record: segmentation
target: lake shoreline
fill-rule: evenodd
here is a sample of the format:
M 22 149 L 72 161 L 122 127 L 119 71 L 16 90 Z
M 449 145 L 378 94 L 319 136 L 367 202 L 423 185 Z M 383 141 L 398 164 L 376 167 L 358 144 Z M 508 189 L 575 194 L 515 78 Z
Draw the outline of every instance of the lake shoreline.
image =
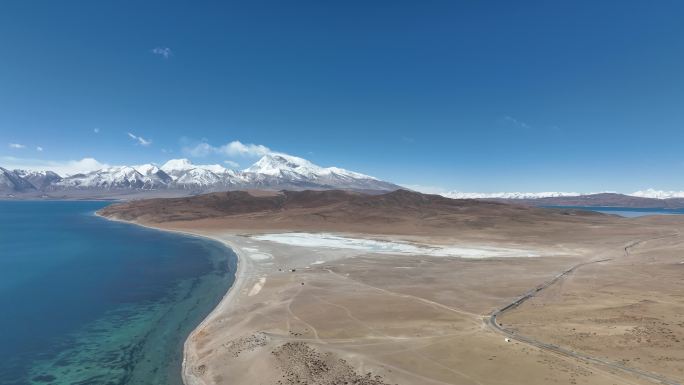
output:
M 245 282 L 245 278 L 248 272 L 248 260 L 241 255 L 241 250 L 234 244 L 224 239 L 186 230 L 181 230 L 150 225 L 132 221 L 123 220 L 118 218 L 102 216 L 98 211 L 93 214 L 107 220 L 120 222 L 134 225 L 154 230 L 167 232 L 204 239 L 219 243 L 233 252 L 237 256 L 235 274 L 233 282 L 217 305 L 212 310 L 190 333 L 185 339 L 183 346 L 183 353 L 181 373 L 181 378 L 184 385 L 204 385 L 204 382 L 197 376 L 193 373 L 194 362 L 197 361 L 198 356 L 197 352 L 192 343 L 194 337 L 209 323 L 219 314 L 231 305 L 232 301 L 239 291 L 238 289 L 243 287 Z
M 684 209 L 654 208 L 626 207 L 610 206 L 539 206 L 543 208 L 556 209 L 568 209 L 590 211 L 596 212 L 609 215 L 616 215 L 625 218 L 631 218 L 647 216 L 670 215 L 684 215 Z
M 186 341 L 183 374 L 186 385 L 281 383 L 326 383 L 395 384 L 516 382 L 530 384 L 546 384 L 549 378 L 568 375 L 570 382 L 579 377 L 585 382 L 610 385 L 630 375 L 597 369 L 593 363 L 557 357 L 557 352 L 511 340 L 483 326 L 483 321 L 491 312 L 513 302 L 576 265 L 600 259 L 604 262 L 587 266 L 562 283 L 583 294 L 559 298 L 556 284 L 542 306 L 531 307 L 527 302 L 523 314 L 512 312 L 505 317 L 518 317 L 516 322 L 502 320 L 507 327 L 528 327 L 525 334 L 547 344 L 566 346 L 578 341 L 587 345 L 573 348 L 580 352 L 597 352 L 615 362 L 640 356 L 648 357 L 648 362 L 634 366 L 665 376 L 676 375 L 679 353 L 657 340 L 643 350 L 632 352 L 613 348 L 629 337 L 638 343 L 639 335 L 606 333 L 605 340 L 584 339 L 606 324 L 601 321 L 627 313 L 630 328 L 650 327 L 651 320 L 642 320 L 643 306 L 658 307 L 660 302 L 644 301 L 643 279 L 669 299 L 659 321 L 670 326 L 681 311 L 664 312 L 679 300 L 673 265 L 680 266 L 682 216 L 653 216 L 631 219 L 572 210 L 556 210 L 469 201 L 452 202 L 436 197 L 400 192 L 385 198 L 344 196 L 331 199 L 328 193 L 305 192 L 305 207 L 297 203 L 285 208 L 260 196 L 204 196 L 181 201 L 144 201 L 113 206 L 102 213 L 162 228 L 209 237 L 227 243 L 240 253 L 241 275 L 219 307 L 200 324 Z M 501 258 L 500 250 L 531 250 L 539 258 Z M 586 291 L 572 284 L 599 284 L 612 281 L 619 295 L 596 288 Z M 462 258 L 464 248 L 497 252 L 490 258 Z M 589 313 L 583 299 L 588 295 L 605 295 Z M 534 320 L 539 316 L 554 320 L 541 326 Z M 623 269 L 630 269 L 634 279 L 625 280 Z M 670 329 L 662 331 L 662 338 L 670 338 Z M 554 313 L 545 312 L 547 306 L 557 306 Z M 568 314 L 578 321 L 567 323 Z M 651 268 L 655 274 L 643 277 Z M 535 327 L 546 333 L 538 336 Z M 569 338 L 559 342 L 557 335 Z
M 111 220 L 96 213 L 111 202 L 28 202 L 0 202 L 6 220 L 2 227 L 4 244 L 7 248 L 0 259 L 0 302 L 6 314 L 0 320 L 4 332 L 0 334 L 0 384 L 39 384 L 47 382 L 56 385 L 111 382 L 139 385 L 150 383 L 182 385 L 183 358 L 187 338 L 221 301 L 234 282 L 238 256 L 223 242 L 194 234 L 172 234 L 164 229 L 132 226 L 127 222 Z

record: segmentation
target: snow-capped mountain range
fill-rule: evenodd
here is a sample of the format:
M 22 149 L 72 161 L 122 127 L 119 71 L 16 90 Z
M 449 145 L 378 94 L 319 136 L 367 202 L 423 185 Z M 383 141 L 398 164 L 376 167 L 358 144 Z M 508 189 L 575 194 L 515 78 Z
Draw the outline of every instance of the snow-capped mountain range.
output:
M 576 196 L 584 194 L 572 192 L 508 192 L 490 193 L 462 192 L 452 191 L 439 194 L 443 196 L 454 199 L 534 199 L 552 197 Z
M 217 164 L 202 165 L 194 164 L 187 159 L 172 159 L 160 166 L 153 164 L 109 167 L 86 173 L 63 176 L 48 170 L 11 170 L 0 167 L 0 196 L 33 195 L 46 195 L 52 197 L 113 197 L 132 193 L 148 195 L 187 195 L 207 192 L 244 189 L 289 190 L 314 189 L 346 189 L 362 191 L 392 191 L 402 187 L 367 175 L 335 167 L 321 167 L 305 159 L 281 153 L 271 153 L 264 156 L 251 166 L 243 170 L 230 169 Z M 480 199 L 525 200 L 586 196 L 599 193 L 553 192 L 519 192 L 477 193 L 452 191 L 440 194 L 446 197 L 456 199 Z M 665 191 L 649 189 L 623 195 L 640 198 L 665 199 L 684 198 L 684 191 Z
M 646 189 L 648 190 L 637 191 L 631 194 L 633 196 L 647 198 L 661 199 L 684 198 L 684 191 L 667 191 L 651 189 Z
M 438 194 L 453 199 L 514 199 L 524 200 L 546 198 L 566 197 L 583 196 L 608 193 L 611 194 L 617 194 L 613 191 L 593 192 L 588 193 L 568 192 L 509 192 L 487 193 L 467 192 L 451 191 Z M 658 199 L 684 198 L 684 191 L 667 191 L 651 189 L 647 189 L 623 195 L 636 197 Z
M 305 159 L 285 154 L 271 153 L 264 156 L 246 170 L 232 170 L 217 164 L 207 165 L 195 165 L 187 159 L 172 159 L 160 166 L 149 164 L 110 167 L 90 172 L 66 176 L 61 176 L 51 171 L 10 170 L 0 167 L 0 192 L 5 194 L 32 193 L 56 194 L 78 192 L 80 196 L 89 195 L 101 195 L 124 194 L 129 192 L 172 191 L 177 195 L 216 191 L 257 188 L 262 189 L 342 189 L 391 191 L 401 188 L 394 184 L 382 181 L 370 176 L 334 167 L 325 168 L 314 164 Z

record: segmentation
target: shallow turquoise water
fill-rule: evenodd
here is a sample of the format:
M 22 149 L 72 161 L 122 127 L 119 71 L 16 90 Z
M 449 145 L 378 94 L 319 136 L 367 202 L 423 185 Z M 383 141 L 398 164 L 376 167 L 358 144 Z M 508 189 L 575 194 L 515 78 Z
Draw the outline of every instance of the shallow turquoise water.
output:
M 199 238 L 179 235 L 106 220 L 93 215 L 94 211 L 108 204 L 103 202 L 22 202 L 0 201 L 0 385 L 29 384 L 179 384 L 183 342 L 192 329 L 214 308 L 233 282 L 236 263 L 236 255 L 219 243 Z

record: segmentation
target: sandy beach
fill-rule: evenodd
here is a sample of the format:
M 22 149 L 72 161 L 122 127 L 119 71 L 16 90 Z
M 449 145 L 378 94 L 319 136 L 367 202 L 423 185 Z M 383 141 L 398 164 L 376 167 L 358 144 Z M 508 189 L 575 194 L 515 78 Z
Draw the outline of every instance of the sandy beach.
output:
M 525 226 L 506 224 L 485 228 L 459 221 L 450 228 L 417 228 L 412 222 L 397 222 L 372 232 L 367 224 L 310 223 L 264 220 L 262 215 L 171 221 L 144 221 L 143 225 L 210 238 L 224 243 L 239 255 L 238 279 L 216 309 L 196 328 L 186 341 L 183 378 L 188 385 L 237 384 L 325 384 L 342 383 L 367 384 L 649 384 L 650 380 L 619 369 L 567 356 L 518 340 L 509 340 L 487 324 L 490 314 L 575 265 L 598 260 L 605 262 L 584 266 L 498 319 L 504 327 L 528 337 L 662 376 L 674 383 L 681 382 L 679 341 L 683 341 L 681 313 L 675 310 L 683 305 L 681 276 L 664 273 L 674 267 L 682 246 L 678 229 L 684 229 L 683 219 L 658 217 L 627 220 L 609 216 L 571 217 L 569 222 L 563 217 L 525 222 Z M 620 327 L 604 331 L 600 328 L 617 315 L 621 316 Z M 643 269 L 650 269 L 658 285 L 644 279 Z M 641 285 L 651 285 L 646 292 L 634 290 Z M 644 318 L 644 305 L 654 310 Z
M 205 383 L 193 373 L 193 362 L 198 361 L 198 355 L 195 346 L 193 342 L 197 333 L 200 331 L 215 318 L 229 309 L 232 300 L 241 287 L 243 287 L 247 272 L 249 268 L 249 261 L 242 256 L 238 247 L 226 240 L 219 237 L 203 233 L 162 227 L 130 221 L 126 221 L 115 218 L 109 218 L 96 213 L 96 216 L 115 221 L 119 221 L 153 229 L 177 233 L 185 235 L 210 239 L 221 243 L 226 247 L 230 248 L 238 257 L 234 283 L 219 303 L 191 333 L 187 338 L 183 348 L 182 379 L 184 384 L 189 385 L 201 385 Z
M 388 255 L 336 249 L 301 250 L 301 247 L 267 243 L 241 234 L 182 230 L 187 233 L 209 237 L 222 242 L 236 252 L 240 259 L 235 283 L 216 309 L 199 325 L 186 341 L 183 377 L 185 383 L 191 385 L 230 383 L 247 383 L 266 378 L 276 381 L 281 372 L 268 354 L 280 343 L 304 342 L 292 348 L 299 351 L 305 346 L 313 346 L 316 350 L 333 352 L 347 363 L 350 378 L 369 373 L 382 379 L 380 383 L 491 383 L 532 383 L 529 376 L 513 381 L 510 377 L 515 368 L 522 367 L 534 373 L 539 383 L 558 377 L 558 370 L 571 382 L 598 384 L 621 383 L 647 383 L 647 381 L 562 357 L 518 343 L 506 343 L 502 337 L 482 327 L 482 320 L 489 311 L 513 296 L 504 294 L 503 287 L 515 293 L 522 293 L 544 275 L 552 276 L 558 266 L 567 266 L 585 257 L 578 251 L 561 255 L 534 257 L 533 261 L 480 260 L 484 265 L 475 276 L 470 270 L 466 282 L 458 284 L 460 294 L 468 293 L 468 298 L 446 301 L 430 292 L 446 289 L 438 284 L 423 288 L 404 287 L 396 281 L 411 276 L 408 272 L 428 263 L 444 264 L 450 268 L 462 269 L 468 261 L 435 261 L 425 256 Z M 534 272 L 524 277 L 502 279 L 506 283 L 484 297 L 474 294 L 483 288 L 475 282 L 490 274 L 505 276 L 495 271 L 517 268 L 524 272 L 534 266 Z M 364 303 L 355 303 L 353 298 L 341 298 L 336 289 L 321 290 L 321 286 L 333 284 L 361 292 Z M 384 307 L 382 314 L 375 314 L 367 308 L 389 301 L 405 310 L 400 312 Z M 421 351 L 422 358 L 415 362 L 394 350 Z M 272 259 L 253 259 L 249 256 L 256 251 L 270 255 Z M 339 275 L 365 277 L 350 285 Z M 387 323 L 396 315 L 408 320 L 389 327 Z M 282 322 L 261 318 L 278 316 L 280 312 L 287 314 Z M 318 300 L 318 305 L 303 303 L 304 298 Z M 497 372 L 490 372 L 492 360 L 496 362 Z M 322 310 L 334 313 L 329 315 L 315 314 Z M 464 344 L 457 348 L 444 341 Z M 304 290 L 321 291 L 307 296 Z M 287 353 L 298 358 L 302 351 Z M 503 356 L 490 353 L 504 350 Z M 434 322 L 443 317 L 448 317 L 446 321 Z M 295 300 L 284 306 L 289 297 Z M 295 375 L 289 383 L 296 383 Z M 503 322 L 510 323 L 508 315 Z

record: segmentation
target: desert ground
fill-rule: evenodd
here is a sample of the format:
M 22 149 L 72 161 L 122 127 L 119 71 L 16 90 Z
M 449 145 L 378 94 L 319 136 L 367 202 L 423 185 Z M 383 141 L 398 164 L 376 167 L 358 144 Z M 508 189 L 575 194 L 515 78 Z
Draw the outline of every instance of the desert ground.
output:
M 363 198 L 322 195 L 306 196 L 307 205 L 266 204 L 252 195 L 238 197 L 243 211 L 232 208 L 236 195 L 219 199 L 220 207 L 194 201 L 179 206 L 177 202 L 129 203 L 104 211 L 103 215 L 159 228 L 205 236 L 224 242 L 240 256 L 236 283 L 221 303 L 189 337 L 185 347 L 184 381 L 189 385 L 238 384 L 649 384 L 659 381 L 619 367 L 633 368 L 670 384 L 684 383 L 684 255 L 681 235 L 684 219 L 677 217 L 621 218 L 577 212 L 565 212 L 468 201 L 453 201 L 401 193 L 384 198 Z M 309 233 L 412 245 L 425 252 L 410 251 L 286 244 L 265 239 L 262 235 L 292 232 Z M 523 303 L 499 315 L 497 320 L 510 335 L 494 329 L 488 322 L 493 313 L 573 267 L 587 262 L 542 290 Z M 566 355 L 515 338 L 519 335 L 618 365 L 612 366 Z M 462 257 L 433 251 L 443 248 L 455 249 Z
M 633 221 L 658 223 L 671 222 L 672 235 L 642 242 L 630 248 L 625 255 L 605 263 L 585 266 L 505 315 L 500 319 L 520 334 L 534 336 L 539 339 L 598 357 L 661 374 L 680 383 L 684 382 L 684 246 L 680 233 L 679 218 L 652 217 Z

